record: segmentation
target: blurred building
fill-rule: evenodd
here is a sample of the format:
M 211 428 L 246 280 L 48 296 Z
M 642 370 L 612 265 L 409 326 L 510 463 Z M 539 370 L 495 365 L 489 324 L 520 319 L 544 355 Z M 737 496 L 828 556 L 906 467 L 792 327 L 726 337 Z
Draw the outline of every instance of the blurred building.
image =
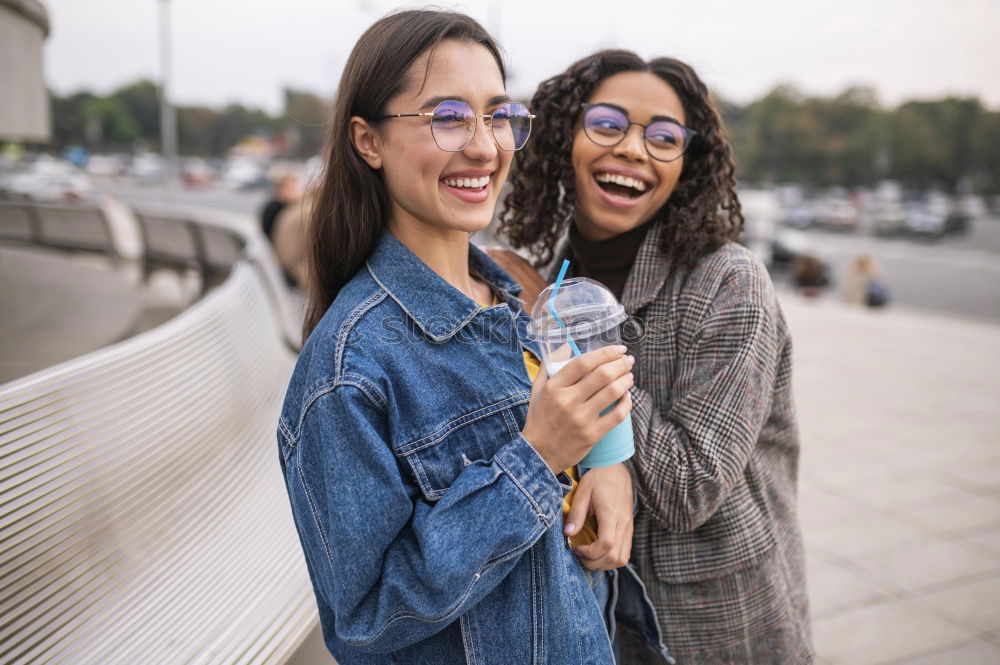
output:
M 43 77 L 43 43 L 49 32 L 48 12 L 40 0 L 0 0 L 0 108 L 0 140 L 43 142 L 48 140 L 50 133 L 50 120 L 49 103 Z

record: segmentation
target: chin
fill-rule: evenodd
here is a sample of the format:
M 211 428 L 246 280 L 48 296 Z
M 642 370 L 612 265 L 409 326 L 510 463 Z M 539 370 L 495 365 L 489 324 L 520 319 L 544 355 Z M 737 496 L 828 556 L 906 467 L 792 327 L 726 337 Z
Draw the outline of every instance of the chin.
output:
M 469 216 L 464 216 L 460 217 L 454 216 L 447 219 L 447 227 L 469 233 L 474 233 L 486 229 L 490 224 L 492 220 L 492 216 L 487 216 L 470 218 Z

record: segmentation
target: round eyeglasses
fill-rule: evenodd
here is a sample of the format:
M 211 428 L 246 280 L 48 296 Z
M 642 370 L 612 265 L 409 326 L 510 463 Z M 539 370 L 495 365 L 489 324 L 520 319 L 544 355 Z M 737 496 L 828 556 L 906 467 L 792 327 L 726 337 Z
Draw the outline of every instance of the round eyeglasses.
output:
M 680 158 L 686 151 L 697 132 L 670 119 L 656 120 L 647 125 L 630 121 L 626 112 L 621 108 L 606 104 L 580 104 L 584 111 L 583 124 L 587 137 L 596 144 L 608 147 L 616 145 L 624 139 L 633 124 L 643 128 L 644 145 L 648 154 L 657 161 L 670 162 Z
M 370 120 L 374 122 L 392 118 L 415 117 L 431 117 L 431 132 L 436 144 L 441 150 L 451 152 L 460 152 L 470 144 L 475 134 L 478 124 L 478 118 L 483 118 L 497 146 L 503 151 L 517 151 L 525 146 L 531 131 L 531 121 L 535 116 L 530 113 L 525 105 L 518 103 L 507 103 L 502 105 L 491 114 L 476 114 L 467 103 L 456 100 L 447 100 L 438 104 L 431 112 L 383 115 Z

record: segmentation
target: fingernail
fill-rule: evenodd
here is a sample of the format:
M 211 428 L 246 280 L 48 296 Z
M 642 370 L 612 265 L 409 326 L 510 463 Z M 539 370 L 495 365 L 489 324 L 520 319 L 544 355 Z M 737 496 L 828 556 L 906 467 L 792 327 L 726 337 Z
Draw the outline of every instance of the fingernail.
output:
M 563 532 L 567 535 L 571 535 L 574 531 L 576 526 L 572 523 L 568 523 L 565 527 Z
M 628 375 L 629 377 L 634 379 L 634 375 L 631 371 Z
M 621 354 L 625 354 L 627 350 L 627 347 L 623 345 L 617 345 L 614 347 L 617 352 Z
M 636 359 L 635 356 L 629 355 L 627 357 L 629 361 L 630 365 L 635 363 Z

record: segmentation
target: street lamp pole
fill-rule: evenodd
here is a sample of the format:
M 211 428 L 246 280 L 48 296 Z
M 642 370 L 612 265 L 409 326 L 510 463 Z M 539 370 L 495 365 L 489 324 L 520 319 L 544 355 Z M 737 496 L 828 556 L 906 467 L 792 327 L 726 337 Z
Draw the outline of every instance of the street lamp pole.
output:
M 169 99 L 169 83 L 171 66 L 170 51 L 170 23 L 169 0 L 159 0 L 160 8 L 160 61 L 161 70 L 160 93 L 160 126 L 161 150 L 164 161 L 165 178 L 168 184 L 172 184 L 176 171 L 177 147 L 177 130 L 175 110 Z

